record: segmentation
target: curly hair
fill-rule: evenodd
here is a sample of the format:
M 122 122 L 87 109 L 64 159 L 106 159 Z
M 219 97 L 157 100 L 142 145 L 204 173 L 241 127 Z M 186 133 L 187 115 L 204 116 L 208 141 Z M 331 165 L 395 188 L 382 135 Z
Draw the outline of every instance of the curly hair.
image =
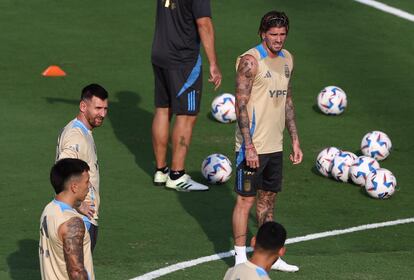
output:
M 275 27 L 284 27 L 286 28 L 286 32 L 288 32 L 289 28 L 289 20 L 287 16 L 284 12 L 274 11 L 270 11 L 263 16 L 261 20 L 258 32 L 258 34 L 261 38 L 262 33 L 263 33 L 267 32 L 270 28 Z

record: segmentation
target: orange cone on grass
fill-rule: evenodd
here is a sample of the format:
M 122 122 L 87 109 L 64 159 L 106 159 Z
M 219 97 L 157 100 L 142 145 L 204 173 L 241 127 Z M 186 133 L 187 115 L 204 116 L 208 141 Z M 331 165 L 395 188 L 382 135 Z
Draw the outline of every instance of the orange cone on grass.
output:
M 43 76 L 48 77 L 59 77 L 66 76 L 66 74 L 60 67 L 55 65 L 50 65 L 42 74 Z

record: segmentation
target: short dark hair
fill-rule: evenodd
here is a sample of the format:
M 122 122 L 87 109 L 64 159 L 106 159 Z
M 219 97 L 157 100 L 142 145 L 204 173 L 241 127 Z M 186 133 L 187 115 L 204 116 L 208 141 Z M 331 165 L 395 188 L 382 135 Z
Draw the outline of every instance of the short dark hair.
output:
M 280 224 L 276 222 L 271 221 L 263 224 L 259 229 L 256 236 L 256 249 L 260 249 L 268 251 L 276 251 L 283 247 L 285 243 L 287 234 L 285 228 Z
M 89 165 L 84 161 L 79 159 L 69 158 L 58 160 L 51 169 L 50 174 L 50 181 L 54 189 L 56 194 L 58 194 L 63 191 L 67 182 L 74 177 L 79 176 L 85 171 L 89 171 Z
M 108 92 L 103 87 L 98 84 L 90 84 L 88 85 L 82 89 L 81 97 L 81 101 L 84 100 L 91 100 L 93 96 L 94 96 L 102 100 L 106 100 L 108 97 Z
M 284 27 L 286 28 L 286 32 L 288 32 L 289 28 L 289 20 L 287 16 L 284 12 L 274 11 L 270 11 L 263 16 L 261 20 L 258 32 L 258 33 L 261 38 L 261 34 L 267 32 L 270 28 L 275 27 Z

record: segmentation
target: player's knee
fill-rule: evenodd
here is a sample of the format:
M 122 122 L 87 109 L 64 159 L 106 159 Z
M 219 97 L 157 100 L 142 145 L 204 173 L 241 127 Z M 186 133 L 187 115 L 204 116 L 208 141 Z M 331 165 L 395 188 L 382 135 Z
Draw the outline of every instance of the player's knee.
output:
M 253 206 L 255 201 L 255 197 L 248 197 L 238 196 L 237 200 L 236 207 L 249 211 L 252 206 Z

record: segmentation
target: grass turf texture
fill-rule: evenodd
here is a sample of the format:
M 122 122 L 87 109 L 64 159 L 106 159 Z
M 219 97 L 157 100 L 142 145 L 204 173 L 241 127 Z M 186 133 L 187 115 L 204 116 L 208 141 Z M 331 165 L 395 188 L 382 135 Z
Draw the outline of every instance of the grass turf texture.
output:
M 150 129 L 153 106 L 153 83 L 150 55 L 156 1 L 45 1 L 0 1 L 1 15 L 0 50 L 3 56 L 0 76 L 2 148 L 1 173 L 0 279 L 40 279 L 37 252 L 39 218 L 41 211 L 53 195 L 48 179 L 48 172 L 54 160 L 54 149 L 58 132 L 76 113 L 81 88 L 89 82 L 101 82 L 110 92 L 110 112 L 104 126 L 94 131 L 101 166 L 102 202 L 99 240 L 94 258 L 96 279 L 128 279 L 170 264 L 231 249 L 231 212 L 234 204 L 233 181 L 221 186 L 214 186 L 208 193 L 176 193 L 153 187 L 151 183 L 153 168 Z M 305 156 L 303 164 L 293 167 L 285 160 L 284 190 L 278 198 L 275 217 L 287 227 L 289 237 L 364 224 L 414 216 L 412 203 L 414 196 L 410 176 L 414 145 L 412 141 L 414 126 L 411 120 L 414 107 L 410 74 L 414 66 L 414 44 L 413 23 L 351 1 L 243 1 L 228 0 L 212 2 L 219 60 L 223 73 L 222 92 L 234 92 L 234 57 L 258 43 L 256 32 L 260 17 L 270 9 L 285 10 L 291 19 L 291 28 L 286 46 L 295 56 L 295 71 L 293 82 L 298 127 Z M 271 278 L 284 279 L 409 279 L 414 272 L 414 243 L 410 235 L 413 231 L 414 225 L 410 224 L 289 245 L 286 260 L 302 265 L 298 274 L 271 273 Z M 385 131 L 393 141 L 394 151 L 380 166 L 390 169 L 397 176 L 399 191 L 388 201 L 377 201 L 369 198 L 352 184 L 342 184 L 315 174 L 313 168 L 316 155 L 322 148 L 333 145 L 346 150 L 357 151 L 363 134 L 373 129 Z M 214 152 L 220 152 L 232 158 L 234 125 L 221 125 L 208 118 L 210 103 L 215 96 L 210 85 L 205 82 L 203 102 L 187 162 L 187 170 L 197 180 L 201 180 L 200 165 L 205 156 Z M 330 117 L 320 114 L 314 106 L 317 93 L 326 85 L 338 85 L 346 91 L 350 105 L 342 116 Z M 226 259 L 205 264 L 168 275 L 163 279 L 220 279 L 233 260 Z M 49 64 L 58 64 L 68 73 L 66 78 L 44 79 L 40 74 Z M 413 12 L 410 1 L 390 1 L 386 4 L 399 6 Z M 256 227 L 253 212 L 249 227 L 255 233 Z M 286 156 L 291 149 L 286 141 Z

